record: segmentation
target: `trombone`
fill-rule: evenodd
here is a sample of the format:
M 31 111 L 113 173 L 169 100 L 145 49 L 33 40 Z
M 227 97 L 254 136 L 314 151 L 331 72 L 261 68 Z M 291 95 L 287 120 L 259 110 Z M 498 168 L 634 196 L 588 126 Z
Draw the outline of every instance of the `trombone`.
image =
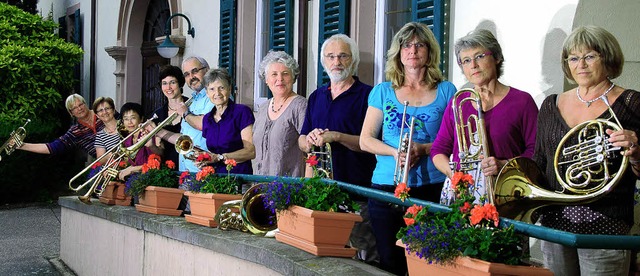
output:
M 124 147 L 124 142 L 144 128 L 151 122 L 153 118 L 148 120 L 126 136 L 118 145 L 105 153 L 111 155 L 101 170 L 82 184 L 75 187 L 73 185 L 75 181 L 95 165 L 99 163 L 100 158 L 96 160 L 72 178 L 69 182 L 69 188 L 75 192 L 79 191 L 91 183 L 91 185 L 87 192 L 82 196 L 78 196 L 79 200 L 87 204 L 91 204 L 90 197 L 93 193 L 100 196 L 104 190 L 103 189 L 111 179 L 117 176 L 119 163 L 125 158 L 134 159 L 139 150 L 164 127 L 172 122 L 178 115 L 178 113 L 174 113 L 156 126 L 156 127 L 136 143 L 128 147 Z M 193 99 L 192 97 L 184 104 L 188 107 L 192 103 Z
M 0 148 L 0 154 L 3 150 L 7 155 L 11 155 L 15 150 L 15 149 L 20 148 L 23 144 L 24 139 L 27 133 L 25 127 L 32 120 L 27 119 L 24 125 L 11 132 L 6 142 Z M 2 159 L 1 154 L 0 156 L 0 162 Z
M 415 117 L 411 116 L 411 119 L 407 129 L 404 128 L 407 126 L 406 119 L 407 113 L 408 101 L 404 101 L 404 106 L 402 118 L 398 147 L 397 152 L 397 158 L 395 166 L 394 175 L 394 185 L 396 186 L 401 183 L 407 184 L 410 163 L 410 152 L 412 144 L 415 122 Z M 401 161 L 400 157 L 403 153 L 405 157 L 404 165 Z

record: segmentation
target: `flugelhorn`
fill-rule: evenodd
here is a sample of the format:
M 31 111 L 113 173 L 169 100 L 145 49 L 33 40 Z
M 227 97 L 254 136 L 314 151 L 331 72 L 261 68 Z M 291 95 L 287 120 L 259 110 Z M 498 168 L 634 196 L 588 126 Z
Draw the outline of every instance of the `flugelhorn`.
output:
M 543 188 L 544 179 L 536 164 L 532 160 L 524 158 L 516 158 L 509 161 L 502 169 L 496 181 L 496 206 L 501 215 L 510 218 L 530 222 L 532 213 L 537 209 L 543 206 L 553 204 L 585 204 L 596 200 L 610 192 L 623 176 L 628 164 L 628 156 L 623 155 L 619 163 L 615 160 L 616 153 L 620 151 L 622 147 L 614 147 L 608 140 L 606 129 L 623 130 L 620 123 L 605 95 L 601 98 L 607 106 L 610 116 L 607 120 L 600 118 L 583 122 L 574 127 L 564 135 L 556 149 L 553 162 L 555 171 L 555 176 L 562 189 L 558 191 L 550 191 Z M 611 168 L 617 166 L 617 171 Z
M 398 145 L 397 152 L 397 156 L 394 173 L 394 185 L 399 185 L 397 184 L 403 183 L 407 184 L 410 167 L 410 152 L 412 144 L 415 122 L 415 117 L 411 116 L 410 124 L 406 124 L 407 109 L 409 102 L 405 100 L 402 116 L 401 126 Z M 405 155 L 404 164 L 401 160 L 401 155 Z
M 9 135 L 9 137 L 5 143 L 0 148 L 0 161 L 2 160 L 1 153 L 4 151 L 7 155 L 11 155 L 16 149 L 21 147 L 23 143 L 27 133 L 25 127 L 30 121 L 30 119 L 27 119 L 24 125 L 12 131 Z
M 126 159 L 134 159 L 138 151 L 165 126 L 169 124 L 179 116 L 179 113 L 174 113 L 156 126 L 153 130 L 148 133 L 134 144 L 128 147 L 124 147 L 124 142 L 132 136 L 136 134 L 147 126 L 155 117 L 146 121 L 122 139 L 120 143 L 105 154 L 111 154 L 108 160 L 99 172 L 82 184 L 74 187 L 73 182 L 99 163 L 100 159 L 98 159 L 74 176 L 69 182 L 69 188 L 75 192 L 79 191 L 90 184 L 88 191 L 82 196 L 78 197 L 80 201 L 87 204 L 91 204 L 90 198 L 92 194 L 101 195 L 109 181 L 118 175 L 118 164 Z M 191 98 L 184 104 L 188 107 L 194 98 Z
M 243 194 L 243 198 L 240 200 L 227 201 L 219 208 L 214 218 L 217 224 L 219 229 L 223 230 L 234 229 L 246 232 L 250 232 L 257 235 L 264 235 L 268 232 L 277 228 L 276 218 L 276 214 L 265 207 L 263 202 L 264 194 L 260 191 L 265 184 L 259 184 L 251 187 Z M 239 210 L 238 214 L 233 210 Z
M 316 167 L 320 177 L 329 179 L 333 179 L 333 171 L 332 152 L 331 148 L 330 143 L 326 143 L 322 146 L 318 146 L 312 145 L 311 150 L 308 156 L 316 156 L 318 163 Z
M 494 180 L 493 176 L 484 176 L 480 164 L 481 161 L 480 156 L 488 157 L 490 154 L 486 132 L 481 99 L 480 94 L 473 89 L 467 88 L 459 90 L 455 93 L 452 100 L 452 104 L 455 126 L 455 130 L 459 152 L 458 156 L 460 160 L 458 164 L 451 162 L 452 170 L 456 170 L 459 164 L 460 171 L 472 175 L 476 180 L 484 183 L 487 201 L 492 204 L 494 203 Z M 477 113 L 466 116 L 462 112 L 464 104 L 471 104 L 476 103 L 475 109 Z

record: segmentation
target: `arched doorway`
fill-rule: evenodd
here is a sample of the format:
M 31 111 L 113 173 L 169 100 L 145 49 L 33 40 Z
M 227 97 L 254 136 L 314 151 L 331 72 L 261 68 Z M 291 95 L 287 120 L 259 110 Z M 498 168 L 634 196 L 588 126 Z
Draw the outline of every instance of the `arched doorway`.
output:
M 157 108 L 163 105 L 166 100 L 161 90 L 160 84 L 160 80 L 158 79 L 160 67 L 169 63 L 169 60 L 162 57 L 158 54 L 156 48 L 157 44 L 155 39 L 164 35 L 165 26 L 166 22 L 170 15 L 169 3 L 165 0 L 151 0 L 148 5 L 146 14 L 141 48 L 142 62 L 142 72 L 141 103 L 146 116 L 150 115 Z

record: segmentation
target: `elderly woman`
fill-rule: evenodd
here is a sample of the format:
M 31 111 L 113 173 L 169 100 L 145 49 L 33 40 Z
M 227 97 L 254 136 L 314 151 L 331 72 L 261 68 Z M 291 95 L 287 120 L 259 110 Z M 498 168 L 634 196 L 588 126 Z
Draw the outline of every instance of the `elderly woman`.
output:
M 161 69 L 159 77 L 162 91 L 168 101 L 165 104 L 154 111 L 155 119 L 153 120 L 155 124 L 162 122 L 170 116 L 176 113 L 178 109 L 188 98 L 183 95 L 183 87 L 185 84 L 185 79 L 181 69 L 176 66 L 169 65 Z M 164 147 L 164 160 L 172 160 L 175 164 L 179 164 L 179 155 L 174 146 L 170 141 L 162 140 Z M 173 133 L 180 133 L 181 127 L 182 117 L 177 114 L 175 119 L 164 127 L 164 129 Z
M 94 145 L 96 133 L 104 128 L 104 123 L 96 115 L 93 111 L 88 108 L 85 99 L 81 96 L 77 94 L 73 94 L 67 97 L 65 105 L 67 110 L 71 116 L 78 121 L 69 128 L 65 134 L 52 142 L 48 143 L 23 143 L 19 149 L 42 154 L 61 154 L 75 148 L 81 149 L 91 156 L 96 157 L 96 150 Z
M 622 51 L 615 37 L 603 28 L 592 26 L 576 28 L 565 40 L 562 51 L 563 62 L 562 67 L 566 78 L 578 85 L 576 89 L 571 89 L 560 94 L 548 96 L 542 104 L 538 119 L 538 128 L 534 159 L 543 170 L 551 190 L 563 190 L 555 177 L 554 156 L 556 149 L 564 135 L 574 127 L 586 121 L 598 119 L 608 119 L 611 115 L 604 99 L 607 99 L 624 129 L 618 131 L 606 130 L 608 140 L 615 147 L 622 147 L 623 152 L 611 155 L 609 171 L 617 171 L 620 167 L 623 154 L 629 157 L 629 164 L 615 187 L 605 195 L 590 203 L 578 206 L 567 205 L 547 207 L 541 211 L 540 223 L 544 226 L 579 234 L 591 234 L 624 235 L 628 234 L 633 224 L 634 186 L 640 172 L 640 153 L 637 135 L 640 130 L 640 93 L 614 84 L 612 80 L 619 76 L 622 72 L 624 60 Z M 630 262 L 630 251 L 603 249 L 577 249 L 545 241 L 541 241 L 541 246 L 544 257 L 544 265 L 558 275 L 627 275 Z M 574 135 L 565 145 L 575 145 L 579 139 Z
M 205 74 L 204 79 L 206 92 L 214 107 L 209 113 L 205 114 L 200 125 L 203 136 L 206 140 L 207 148 L 212 154 L 212 160 L 207 162 L 199 162 L 197 165 L 201 167 L 205 165 L 213 165 L 216 172 L 221 173 L 227 172 L 226 166 L 223 162 L 228 159 L 233 159 L 238 163 L 231 171 L 231 173 L 245 174 L 252 174 L 253 172 L 251 161 L 255 156 L 255 148 L 252 141 L 253 134 L 252 130 L 255 119 L 251 110 L 245 105 L 237 104 L 230 99 L 232 88 L 232 81 L 230 76 L 225 69 L 212 69 Z
M 121 138 L 117 129 L 118 125 L 117 121 L 115 117 L 116 112 L 113 99 L 106 97 L 100 97 L 95 100 L 92 106 L 98 117 L 105 125 L 103 129 L 96 134 L 95 141 L 95 147 L 97 158 L 101 159 L 101 163 L 106 161 L 110 156 L 102 156 L 119 144 Z
M 299 72 L 297 63 L 288 53 L 270 51 L 263 59 L 260 65 L 259 72 L 260 76 L 266 83 L 273 95 L 267 104 L 262 105 L 258 111 L 254 134 L 254 143 L 257 147 L 256 154 L 256 174 L 260 175 L 283 176 L 300 177 L 304 175 L 304 153 L 298 148 L 297 141 L 302 127 L 307 106 L 307 100 L 293 91 L 293 85 Z
M 473 89 L 479 94 L 485 121 L 485 131 L 487 135 L 489 154 L 482 159 L 479 170 L 471 173 L 476 180 L 476 199 L 480 202 L 485 195 L 484 176 L 497 175 L 508 159 L 519 156 L 532 158 L 535 146 L 536 122 L 538 108 L 530 94 L 501 83 L 498 79 L 503 73 L 504 57 L 499 43 L 489 30 L 480 29 L 474 31 L 459 39 L 455 45 L 455 52 L 458 63 L 466 78 L 473 85 Z M 451 102 L 445 112 L 440 130 L 431 150 L 433 162 L 439 171 L 451 178 L 453 174 L 450 164 L 450 156 L 454 156 L 452 161 L 456 164 L 454 170 L 460 170 L 460 159 L 458 153 L 462 150 L 475 150 L 458 148 L 453 109 L 461 110 L 463 119 L 478 114 L 477 106 L 469 101 L 461 106 L 459 102 L 455 103 Z M 449 186 L 451 182 L 447 181 L 442 193 L 441 203 L 450 204 L 454 198 L 454 194 Z M 458 97 L 461 99 L 467 97 L 471 94 L 467 92 Z
M 445 107 L 456 90 L 452 83 L 444 81 L 440 68 L 440 48 L 433 34 L 427 26 L 421 23 L 411 22 L 402 27 L 396 34 L 387 53 L 386 76 L 389 81 L 376 85 L 369 95 L 369 104 L 360 137 L 360 148 L 376 155 L 377 162 L 372 178 L 373 188 L 389 192 L 394 192 L 394 171 L 396 160 L 405 156 L 398 156 L 398 149 L 401 124 L 408 124 L 410 116 L 416 119 L 413 137 L 413 145 L 409 152 L 411 161 L 407 186 L 411 188 L 411 197 L 437 202 L 440 194 L 445 176 L 436 169 L 429 158 L 431 146 L 437 134 Z M 397 231 L 404 225 L 402 210 L 391 206 L 387 203 L 369 199 L 369 209 L 380 260 L 381 268 L 396 274 L 402 275 L 406 274 L 406 263 L 403 250 L 395 245 Z M 402 122 L 404 105 L 404 101 L 408 101 L 406 122 Z

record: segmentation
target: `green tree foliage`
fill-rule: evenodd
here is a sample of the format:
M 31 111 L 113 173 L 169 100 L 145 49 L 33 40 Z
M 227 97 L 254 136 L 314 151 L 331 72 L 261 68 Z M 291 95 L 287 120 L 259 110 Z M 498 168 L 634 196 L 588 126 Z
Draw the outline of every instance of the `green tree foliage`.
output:
M 15 6 L 23 10 L 32 14 L 36 14 L 37 2 L 39 1 L 35 0 L 0 0 L 0 2 L 7 3 L 11 5 Z
M 23 125 L 27 118 L 33 121 L 26 127 L 27 133 L 26 142 L 49 142 L 64 133 L 69 128 L 69 115 L 64 106 L 64 99 L 71 93 L 74 82 L 73 69 L 81 60 L 83 51 L 76 45 L 66 42 L 55 35 L 57 24 L 50 20 L 45 20 L 39 16 L 28 13 L 16 7 L 0 2 L 0 84 L 0 143 L 4 143 L 12 130 Z M 82 163 L 77 162 L 74 153 L 69 153 L 62 156 L 41 155 L 17 150 L 9 157 L 3 151 L 0 163 L 0 204 L 52 200 L 62 193 L 68 193 L 67 182 L 75 173 L 81 170 Z
M 18 123 L 26 118 L 41 118 L 58 109 L 63 98 L 71 90 L 73 83 L 73 67 L 82 59 L 82 50 L 74 44 L 65 42 L 54 34 L 57 24 L 52 21 L 44 20 L 39 16 L 27 13 L 15 7 L 0 2 L 0 78 L 3 84 L 0 88 L 0 122 L 9 123 Z

